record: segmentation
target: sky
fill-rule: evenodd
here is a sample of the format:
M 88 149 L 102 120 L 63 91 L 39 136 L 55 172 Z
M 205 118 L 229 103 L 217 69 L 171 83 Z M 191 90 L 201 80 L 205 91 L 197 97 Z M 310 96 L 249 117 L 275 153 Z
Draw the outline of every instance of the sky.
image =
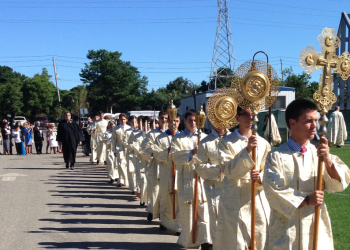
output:
M 121 52 L 123 61 L 130 61 L 132 65 L 139 69 L 141 76 L 148 76 L 148 90 L 164 87 L 171 81 L 181 76 L 199 85 L 202 80 L 209 81 L 218 15 L 218 5 L 216 0 L 84 0 L 78 1 L 56 0 L 0 0 L 1 15 L 0 20 L 0 65 L 5 65 L 22 74 L 31 77 L 40 72 L 44 66 L 50 75 L 54 76 L 52 57 L 55 57 L 59 89 L 68 89 L 81 84 L 79 74 L 85 63 L 90 63 L 86 56 L 89 50 L 103 49 Z M 299 53 L 311 43 L 319 52 L 321 48 L 316 39 L 324 27 L 334 28 L 337 32 L 342 12 L 350 13 L 349 0 L 303 0 L 285 1 L 271 0 L 267 1 L 257 0 L 228 0 L 228 10 L 237 68 L 246 61 L 251 60 L 255 52 L 262 50 L 268 54 L 270 62 L 281 78 L 281 58 L 284 68 L 292 67 L 295 74 L 303 71 L 299 64 Z M 312 80 L 318 81 L 321 71 L 313 71 Z M 255 58 L 265 60 L 264 56 L 260 55 Z

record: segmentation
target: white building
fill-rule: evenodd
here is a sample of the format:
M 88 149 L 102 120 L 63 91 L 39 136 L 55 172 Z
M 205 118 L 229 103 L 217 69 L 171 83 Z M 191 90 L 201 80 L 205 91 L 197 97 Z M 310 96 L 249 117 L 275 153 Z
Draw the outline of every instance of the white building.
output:
M 215 91 L 216 90 L 212 90 L 202 93 L 198 93 L 195 97 L 191 96 L 187 97 L 181 99 L 181 104 L 179 108 L 178 109 L 181 119 L 183 119 L 186 112 L 190 109 L 200 110 L 199 109 L 202 102 L 203 104 L 203 108 L 206 113 L 207 102 L 210 97 Z M 295 89 L 290 87 L 282 87 L 282 86 L 277 89 L 279 89 L 279 93 L 277 98 L 275 102 L 272 106 L 272 110 L 285 110 L 288 105 L 294 100 L 295 100 Z M 210 129 L 213 127 L 212 126 L 207 118 L 207 120 L 205 126 L 206 129 Z

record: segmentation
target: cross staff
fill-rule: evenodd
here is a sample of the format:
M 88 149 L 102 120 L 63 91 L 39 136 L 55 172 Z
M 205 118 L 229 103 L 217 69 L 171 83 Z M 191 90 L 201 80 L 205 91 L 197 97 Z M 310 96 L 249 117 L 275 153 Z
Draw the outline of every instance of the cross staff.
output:
M 344 52 L 340 57 L 336 55 L 335 49 L 339 47 L 340 41 L 334 29 L 324 28 L 318 37 L 318 41 L 322 47 L 322 52 L 316 52 L 313 46 L 309 45 L 306 49 L 302 50 L 300 54 L 300 64 L 307 74 L 311 74 L 313 70 L 323 68 L 322 81 L 318 90 L 314 93 L 313 97 L 317 104 L 321 114 L 319 121 L 320 125 L 319 133 L 320 137 L 324 137 L 327 132 L 326 126 L 328 122 L 326 115 L 330 108 L 335 103 L 337 99 L 331 88 L 331 85 L 333 81 L 332 68 L 336 74 L 338 72 L 343 80 L 347 80 L 350 74 L 350 55 L 348 52 Z M 315 206 L 315 217 L 313 241 L 313 250 L 317 250 L 318 246 L 318 232 L 319 226 L 320 206 Z M 323 174 L 323 167 L 324 163 L 322 155 L 318 160 L 318 166 L 316 190 L 322 190 Z

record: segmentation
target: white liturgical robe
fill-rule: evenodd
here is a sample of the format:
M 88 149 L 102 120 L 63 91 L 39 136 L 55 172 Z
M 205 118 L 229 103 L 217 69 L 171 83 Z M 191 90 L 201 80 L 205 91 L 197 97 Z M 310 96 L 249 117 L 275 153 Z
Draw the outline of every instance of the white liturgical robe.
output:
M 277 124 L 275 118 L 273 114 L 271 114 L 271 125 L 272 129 L 271 132 L 272 138 L 271 145 L 276 145 L 281 143 L 282 141 Z M 269 120 L 267 120 L 266 130 L 264 132 L 264 137 L 268 142 L 269 140 L 269 130 L 270 132 Z
M 199 176 L 203 179 L 204 189 L 206 194 L 210 221 L 209 220 L 210 232 L 211 238 L 213 243 L 215 241 L 219 203 L 219 199 L 221 190 L 223 174 L 221 172 L 219 161 L 219 157 L 218 144 L 220 139 L 218 134 L 214 129 L 208 136 L 201 141 L 198 147 L 196 171 Z M 225 136 L 231 133 L 229 132 Z
M 130 127 L 129 125 L 125 125 L 123 126 L 119 125 L 114 129 L 112 139 L 112 146 L 114 150 L 114 153 L 116 153 L 116 163 L 118 168 L 119 174 L 119 182 L 123 182 L 124 186 L 128 186 L 127 170 L 126 163 L 125 149 L 123 143 L 124 138 L 125 134 L 125 131 L 129 129 Z
M 152 147 L 154 158 L 158 161 L 159 165 L 160 186 L 159 189 L 160 215 L 161 225 L 176 232 L 180 232 L 181 230 L 179 223 L 180 218 L 179 217 L 178 200 L 178 196 L 177 192 L 173 193 L 173 173 L 172 160 L 171 155 L 169 151 L 171 144 L 172 136 L 171 132 L 168 130 L 161 134 L 156 138 L 153 146 Z M 173 220 L 173 195 L 175 195 L 175 214 L 176 218 Z
M 129 143 L 129 139 L 131 134 L 133 133 L 137 133 L 138 131 L 137 127 L 136 129 L 129 128 L 131 129 L 126 130 L 123 142 L 123 145 L 126 151 L 126 158 L 127 174 L 129 185 L 129 190 L 131 190 L 133 192 L 137 191 L 136 188 L 136 179 L 134 163 L 133 156 L 134 158 L 133 150 L 130 146 Z
M 135 132 L 131 133 L 128 142 L 129 145 L 133 151 L 134 156 L 133 157 L 133 164 L 135 168 L 136 181 L 136 185 L 138 190 L 140 194 L 140 203 L 143 204 L 143 203 L 148 204 L 147 187 L 147 180 L 145 175 L 145 171 L 147 164 L 150 164 L 146 161 L 142 159 L 140 152 L 140 146 L 146 135 L 146 132 L 142 130 L 137 131 L 139 132 Z
M 116 167 L 114 163 L 115 162 L 114 149 L 113 151 L 111 140 L 112 142 L 112 137 L 113 131 L 108 129 L 104 134 L 103 140 L 104 140 L 106 145 L 107 159 L 107 165 L 108 175 L 110 179 L 115 180 L 119 178 L 119 175 Z
M 159 218 L 159 184 L 160 180 L 159 175 L 159 162 L 153 156 L 153 152 L 152 147 L 154 143 L 156 137 L 162 133 L 161 128 L 157 128 L 148 132 L 146 136 L 141 145 L 141 152 L 142 159 L 148 161 L 149 163 L 146 176 L 147 180 L 147 184 L 149 203 L 147 210 L 148 212 L 153 214 L 153 219 Z
M 303 206 L 298 208 L 307 195 L 311 194 L 316 188 L 317 171 L 318 163 L 317 151 L 314 145 L 309 143 L 306 147 L 307 151 L 303 154 L 299 152 L 292 151 L 286 142 L 270 153 L 267 158 L 266 163 L 263 183 L 267 198 L 271 207 L 271 219 L 269 227 L 268 246 L 268 250 L 301 250 L 312 249 L 313 241 L 315 206 Z M 350 170 L 337 156 L 331 155 L 332 161 L 342 181 L 340 181 L 330 178 L 326 169 L 324 169 L 323 180 L 323 190 L 330 193 L 343 191 L 349 184 L 350 180 Z M 319 228 L 318 243 L 319 249 L 325 249 L 330 250 L 334 249 L 332 232 L 330 218 L 328 214 L 326 204 L 322 204 L 321 208 L 319 224 Z
M 104 135 L 107 130 L 108 121 L 103 119 L 101 120 L 100 120 L 95 124 L 96 128 L 96 138 L 97 138 L 96 142 L 97 146 L 96 148 L 97 152 L 97 159 L 99 162 L 100 163 L 104 163 L 102 162 L 106 161 L 106 141 L 104 141 Z
M 91 151 L 90 160 L 92 162 L 96 162 L 97 154 L 96 147 L 97 149 L 96 140 L 96 126 L 95 128 L 96 121 L 94 121 L 87 126 L 87 130 L 90 135 L 91 135 L 90 142 Z
M 330 116 L 329 122 L 327 128 L 327 138 L 331 145 L 341 146 L 344 145 L 344 141 L 347 140 L 347 131 L 346 126 L 343 115 L 340 111 L 334 111 Z
M 198 137 L 196 132 L 193 136 L 185 128 L 185 131 L 173 137 L 171 149 L 172 158 L 176 165 L 176 171 L 179 209 L 180 213 L 180 223 L 182 231 L 177 243 L 185 248 L 196 247 L 202 244 L 211 242 L 209 228 L 209 217 L 205 194 L 203 191 L 203 183 L 200 177 L 199 179 L 198 188 L 198 200 L 197 223 L 196 227 L 197 231 L 196 242 L 192 244 L 192 223 L 194 199 L 195 176 L 196 174 L 195 170 L 196 158 L 192 155 L 192 151 L 198 144 Z M 202 132 L 201 139 L 207 136 Z
M 223 138 L 219 143 L 219 158 L 222 171 L 224 176 L 219 203 L 218 221 L 216 238 L 213 247 L 217 250 L 226 249 L 245 250 L 250 247 L 251 229 L 251 180 L 249 171 L 253 168 L 254 163 L 246 148 L 248 143 L 248 138 L 241 135 L 237 128 L 235 132 Z M 266 246 L 267 231 L 270 209 L 265 196 L 262 184 L 256 183 L 255 210 L 256 214 L 255 231 L 255 246 L 257 250 L 263 250 Z M 259 171 L 261 180 L 262 180 L 266 157 L 270 150 L 270 146 L 266 140 L 258 135 L 257 160 L 256 167 Z

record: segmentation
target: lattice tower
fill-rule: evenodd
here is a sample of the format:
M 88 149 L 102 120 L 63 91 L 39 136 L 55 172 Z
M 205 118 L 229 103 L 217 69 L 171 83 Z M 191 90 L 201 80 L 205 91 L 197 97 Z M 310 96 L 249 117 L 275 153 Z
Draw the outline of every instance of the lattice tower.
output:
M 214 48 L 212 60 L 210 77 L 209 82 L 208 89 L 214 89 L 222 87 L 229 87 L 234 70 L 236 60 L 235 59 L 233 42 L 232 41 L 232 36 L 229 19 L 228 8 L 228 0 L 217 0 L 219 9 Z

